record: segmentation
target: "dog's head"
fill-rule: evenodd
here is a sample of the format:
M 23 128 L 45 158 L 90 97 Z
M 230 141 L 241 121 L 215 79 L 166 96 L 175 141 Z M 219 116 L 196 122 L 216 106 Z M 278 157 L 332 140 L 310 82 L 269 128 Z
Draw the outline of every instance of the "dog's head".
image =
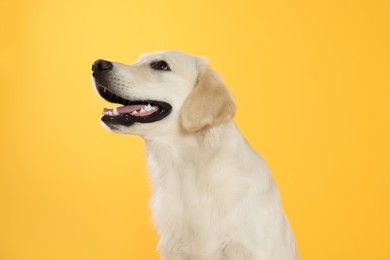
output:
M 102 120 L 105 125 L 114 132 L 144 136 L 150 135 L 155 136 L 170 134 L 176 134 L 178 130 L 183 133 L 192 133 L 231 121 L 235 113 L 235 105 L 230 93 L 217 73 L 211 69 L 203 58 L 190 56 L 183 53 L 172 51 L 167 51 L 141 56 L 140 60 L 130 66 L 119 63 L 102 60 L 95 61 L 92 67 L 93 73 L 93 82 L 99 95 L 109 102 L 123 105 L 112 109 L 104 109 Z

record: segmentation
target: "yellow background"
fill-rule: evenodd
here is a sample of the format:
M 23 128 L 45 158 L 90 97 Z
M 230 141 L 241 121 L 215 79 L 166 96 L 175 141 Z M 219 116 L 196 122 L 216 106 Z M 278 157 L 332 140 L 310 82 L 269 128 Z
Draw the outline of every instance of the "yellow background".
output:
M 174 49 L 209 57 L 212 66 L 220 72 L 236 97 L 238 108 L 236 121 L 253 147 L 265 157 L 281 190 L 284 206 L 295 234 L 301 257 L 308 260 L 353 259 L 390 259 L 390 150 L 390 39 L 390 1 L 345 1 L 338 0 L 310 1 L 301 0 L 249 1 L 171 0 L 157 1 L 2 0 L 0 4 L 0 87 L 1 140 L 0 169 L 0 260 L 125 259 L 157 259 L 156 247 L 157 237 L 151 224 L 148 203 L 150 188 L 143 143 L 140 138 L 111 134 L 100 126 L 100 114 L 106 103 L 98 97 L 91 85 L 91 64 L 95 59 L 102 58 L 128 63 L 135 61 L 141 53 L 167 49 Z

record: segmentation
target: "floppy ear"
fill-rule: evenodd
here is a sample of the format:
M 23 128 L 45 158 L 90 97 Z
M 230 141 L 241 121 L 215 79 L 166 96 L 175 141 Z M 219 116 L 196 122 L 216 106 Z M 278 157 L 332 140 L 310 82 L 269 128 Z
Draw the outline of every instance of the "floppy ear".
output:
M 188 132 L 195 132 L 205 128 L 222 124 L 231 121 L 235 114 L 236 108 L 232 96 L 219 75 L 206 64 L 198 65 L 198 71 L 199 71 L 197 83 L 192 91 L 185 101 L 181 109 L 180 120 L 182 128 Z

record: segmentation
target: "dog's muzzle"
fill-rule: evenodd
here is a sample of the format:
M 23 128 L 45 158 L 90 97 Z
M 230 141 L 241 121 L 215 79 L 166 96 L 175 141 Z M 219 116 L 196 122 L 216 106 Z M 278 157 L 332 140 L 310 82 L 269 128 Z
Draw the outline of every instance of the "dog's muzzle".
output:
M 103 108 L 103 116 L 101 120 L 107 125 L 118 125 L 129 126 L 135 123 L 152 123 L 161 120 L 170 114 L 172 108 L 168 103 L 160 101 L 150 100 L 129 100 L 116 94 L 114 88 L 110 86 L 110 73 L 113 69 L 114 65 L 110 62 L 105 60 L 100 59 L 93 62 L 92 69 L 93 81 L 97 91 L 102 98 L 111 103 L 115 103 L 123 105 L 123 106 L 117 108 L 116 106 L 112 109 Z

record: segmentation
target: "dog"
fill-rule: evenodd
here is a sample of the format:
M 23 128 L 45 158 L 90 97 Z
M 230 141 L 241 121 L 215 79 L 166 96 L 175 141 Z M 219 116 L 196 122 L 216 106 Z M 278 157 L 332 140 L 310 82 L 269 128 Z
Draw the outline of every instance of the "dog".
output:
M 110 109 L 104 108 L 101 120 L 108 129 L 116 133 L 142 136 L 147 147 L 147 159 L 151 174 L 153 193 L 151 200 L 152 217 L 160 238 L 158 248 L 161 258 L 167 260 L 299 260 L 293 233 L 288 220 L 282 208 L 278 189 L 264 160 L 250 147 L 233 120 L 236 110 L 236 106 L 232 95 L 217 72 L 211 68 L 205 58 L 192 56 L 176 51 L 166 51 L 144 55 L 131 66 L 105 60 L 98 60 L 93 63 L 92 70 L 94 86 L 100 96 L 109 102 L 123 105 Z

